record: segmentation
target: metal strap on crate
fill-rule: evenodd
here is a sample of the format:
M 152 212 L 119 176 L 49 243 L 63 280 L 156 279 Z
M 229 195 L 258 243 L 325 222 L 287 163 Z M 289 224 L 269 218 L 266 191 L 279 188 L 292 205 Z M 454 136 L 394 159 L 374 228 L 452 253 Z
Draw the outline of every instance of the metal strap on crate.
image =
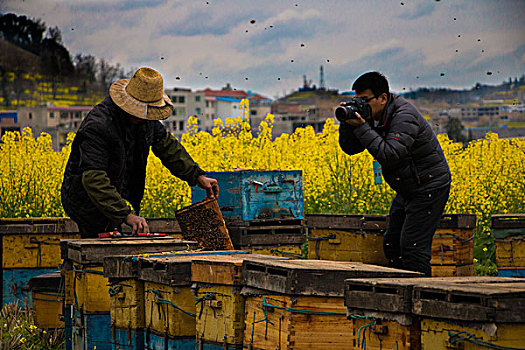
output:
M 471 237 L 466 238 L 462 238 L 453 233 L 438 233 L 438 234 L 440 237 L 445 236 L 451 236 L 457 239 L 458 241 L 463 242 L 467 242 L 473 239 L 474 237 L 474 235 L 469 236 Z
M 285 255 L 287 255 L 295 257 L 302 257 L 302 254 L 300 254 L 289 252 L 282 251 L 278 249 L 275 248 L 270 250 L 271 253 L 279 253 Z
M 35 237 L 31 237 L 30 239 L 30 243 L 35 244 L 36 244 L 36 247 L 24 247 L 27 249 L 37 249 L 37 267 L 40 267 L 42 264 L 42 257 L 41 246 L 44 245 L 59 245 L 60 239 L 61 238 L 48 238 L 43 240 L 39 240 Z
M 509 347 L 483 341 L 467 331 L 463 331 L 455 332 L 449 330 L 448 333 L 449 337 L 448 342 L 454 344 L 458 343 L 462 341 L 466 341 L 475 344 L 487 347 L 488 348 L 502 350 L 525 350 L 525 348 L 521 348 Z
M 149 290 L 147 290 L 152 292 L 156 297 L 156 303 L 159 304 L 165 304 L 169 305 L 182 312 L 192 317 L 196 317 L 196 314 L 186 311 L 179 307 L 177 305 L 170 301 L 161 297 L 160 291 L 154 288 L 153 288 Z M 163 308 L 161 308 L 165 322 L 167 319 Z
M 316 259 L 319 259 L 319 251 L 320 241 L 325 240 L 335 239 L 336 237 L 337 236 L 333 233 L 330 234 L 322 237 L 309 237 L 309 240 L 315 241 L 315 255 Z
M 216 300 L 216 294 L 218 293 L 207 293 L 200 297 L 196 297 L 196 301 L 195 305 L 199 304 L 203 304 L 205 301 L 210 300 Z M 199 315 L 199 320 L 201 317 L 204 309 L 204 305 L 201 305 L 201 309 Z M 215 310 L 213 308 L 213 310 L 215 314 Z
M 274 325 L 268 318 L 268 308 L 274 308 L 283 310 L 298 314 L 315 315 L 343 315 L 348 318 L 355 319 L 362 319 L 373 320 L 373 321 L 359 328 L 358 333 L 358 347 L 360 343 L 360 339 L 361 331 L 363 331 L 363 349 L 365 348 L 364 333 L 368 327 L 370 327 L 376 324 L 376 317 L 371 316 L 355 315 L 347 315 L 347 313 L 341 312 L 332 312 L 302 309 L 292 308 L 284 306 L 280 306 L 271 304 L 266 301 L 266 297 L 262 297 L 262 303 L 264 315 L 263 319 L 255 321 L 255 310 L 254 312 L 252 324 L 252 330 L 250 344 L 253 344 L 254 330 L 255 323 L 266 322 L 265 338 L 266 337 L 268 324 Z M 281 324 L 279 324 L 279 345 L 280 347 L 281 328 Z
M 514 247 L 513 245 L 516 241 L 518 245 L 519 244 L 525 240 L 525 236 L 520 236 L 522 237 L 516 238 L 517 237 L 510 239 L 500 239 L 496 238 L 495 241 L 496 242 L 502 243 L 501 248 L 502 246 L 502 249 L 508 252 L 510 252 L 510 257 L 512 265 L 513 264 L 516 271 L 516 274 L 518 277 L 519 273 L 518 271 L 519 269 L 514 259 Z M 507 249 L 505 246 L 506 243 L 510 243 L 510 249 Z

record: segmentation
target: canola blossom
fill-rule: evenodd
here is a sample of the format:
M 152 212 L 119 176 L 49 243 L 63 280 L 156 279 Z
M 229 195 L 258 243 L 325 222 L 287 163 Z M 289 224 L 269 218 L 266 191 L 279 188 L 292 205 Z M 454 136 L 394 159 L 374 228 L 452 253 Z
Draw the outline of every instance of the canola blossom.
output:
M 227 171 L 238 169 L 303 170 L 304 213 L 387 214 L 394 192 L 385 182 L 375 184 L 372 163 L 374 158 L 366 151 L 353 156 L 346 155 L 340 148 L 338 142 L 338 128 L 333 119 L 327 119 L 322 132 L 316 134 L 311 127 L 299 128 L 292 134 L 284 134 L 273 139 L 271 135 L 273 116 L 269 114 L 253 134 L 247 119 L 248 103 L 243 102 L 241 117 L 226 119 L 225 124 L 217 118 L 212 133 L 199 131 L 196 117 L 189 117 L 189 131 L 182 136 L 181 142 L 196 162 L 206 171 Z M 467 147 L 451 141 L 445 134 L 437 135 L 451 169 L 453 179 L 450 197 L 445 209 L 446 213 L 476 214 L 478 222 L 475 240 L 475 256 L 482 261 L 489 260 L 494 253 L 493 238 L 490 234 L 490 218 L 492 214 L 525 213 L 525 139 L 500 139 L 497 134 L 488 133 L 484 139 L 472 141 Z M 57 152 L 52 149 L 51 137 L 45 133 L 35 138 L 28 127 L 22 133 L 10 132 L 3 135 L 0 145 L 0 217 L 65 217 L 60 201 L 60 187 L 74 134 L 70 134 L 67 145 Z M 154 155 L 149 155 L 145 193 L 140 214 L 145 217 L 173 218 L 175 211 L 191 203 L 191 192 L 187 183 L 173 176 Z

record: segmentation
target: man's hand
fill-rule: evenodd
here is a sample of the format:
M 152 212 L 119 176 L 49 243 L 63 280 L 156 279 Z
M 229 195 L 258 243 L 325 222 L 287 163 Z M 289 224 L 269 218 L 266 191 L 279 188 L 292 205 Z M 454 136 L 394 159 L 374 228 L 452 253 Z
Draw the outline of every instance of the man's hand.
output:
M 132 214 L 128 214 L 124 222 L 131 227 L 132 227 L 132 235 L 136 235 L 136 234 L 144 232 L 149 233 L 149 228 L 145 219 L 141 217 Z
M 356 112 L 355 114 L 355 118 L 350 119 L 346 120 L 346 123 L 353 126 L 359 126 L 365 123 L 366 122 L 365 119 L 362 118 L 359 113 Z
M 219 195 L 219 188 L 218 183 L 216 179 L 208 178 L 203 175 L 200 175 L 197 179 L 197 184 L 200 188 L 205 189 L 207 194 L 206 198 L 209 199 L 217 199 Z

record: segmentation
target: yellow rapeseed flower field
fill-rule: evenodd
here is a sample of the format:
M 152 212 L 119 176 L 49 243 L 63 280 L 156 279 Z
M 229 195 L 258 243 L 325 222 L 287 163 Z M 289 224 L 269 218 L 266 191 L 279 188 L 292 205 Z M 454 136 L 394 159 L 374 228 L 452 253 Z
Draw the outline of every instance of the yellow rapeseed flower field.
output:
M 232 119 L 227 119 L 225 125 L 218 118 L 212 133 L 199 132 L 196 117 L 189 117 L 189 131 L 183 135 L 181 142 L 202 168 L 208 171 L 224 171 L 239 168 L 262 168 L 270 170 L 303 170 L 304 207 L 305 213 L 328 213 L 387 214 L 394 193 L 386 183 L 374 184 L 371 155 L 366 151 L 351 157 L 343 153 L 338 144 L 338 128 L 333 119 L 328 119 L 322 132 L 316 134 L 311 127 L 297 129 L 292 135 L 284 134 L 276 138 L 271 137 L 273 116 L 269 115 L 261 124 L 253 137 L 247 118 L 247 103 L 244 103 L 242 116 Z M 445 135 L 437 135 L 449 163 L 453 178 L 451 193 L 445 212 L 476 214 L 478 219 L 475 256 L 482 261 L 489 260 L 494 253 L 493 239 L 490 235 L 490 215 L 497 213 L 524 213 L 525 207 L 525 139 L 500 139 L 497 134 L 490 133 L 483 139 L 473 141 L 465 148 L 459 143 L 454 143 Z M 3 136 L 0 146 L 0 217 L 53 217 L 65 215 L 60 202 L 60 188 L 64 170 L 70 150 L 69 144 L 58 152 L 52 150 L 50 136 L 44 133 L 35 139 L 27 127 L 21 134 L 9 132 Z M 161 164 L 159 159 L 151 153 L 148 163 L 145 195 L 142 204 L 142 215 L 146 217 L 174 217 L 174 211 L 191 203 L 189 185 L 174 177 Z

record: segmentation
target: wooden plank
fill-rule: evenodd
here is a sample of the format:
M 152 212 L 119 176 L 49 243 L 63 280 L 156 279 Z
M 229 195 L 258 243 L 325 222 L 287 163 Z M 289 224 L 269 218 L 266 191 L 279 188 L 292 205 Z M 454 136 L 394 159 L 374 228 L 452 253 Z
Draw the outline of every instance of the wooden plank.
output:
M 74 221 L 68 218 L 2 218 L 0 221 L 0 234 L 5 235 L 9 235 L 28 234 L 32 233 L 37 234 L 79 234 L 78 228 Z
M 261 261 L 246 259 L 243 263 L 243 282 L 248 286 L 279 293 L 302 295 L 313 295 L 344 296 L 344 280 L 349 278 L 368 277 L 413 277 L 422 276 L 422 274 L 408 271 L 358 263 L 321 260 L 283 260 Z
M 284 258 L 258 254 L 241 254 L 237 255 L 212 255 L 208 256 L 204 255 L 198 257 L 191 262 L 191 278 L 193 282 L 221 285 L 241 285 L 242 271 L 242 263 L 246 258 L 259 259 L 282 259 Z
M 384 215 L 352 215 L 330 214 L 309 214 L 304 216 L 306 217 L 308 229 L 342 229 L 355 230 L 378 231 L 384 232 L 386 230 L 388 223 L 388 217 Z
M 192 284 L 191 269 L 192 261 L 198 259 L 205 259 L 208 257 L 217 257 L 245 255 L 248 251 L 202 251 L 198 252 L 193 252 L 165 255 L 152 255 L 148 257 L 141 257 L 139 260 L 139 277 L 141 280 L 174 286 L 186 286 Z
M 85 239 L 61 241 L 60 245 L 62 252 L 62 256 L 66 255 L 66 258 L 81 264 L 96 264 L 101 266 L 105 257 L 113 255 L 136 255 L 144 253 L 158 253 L 162 252 L 191 250 L 196 248 L 196 242 L 179 240 L 169 237 L 158 237 L 154 238 L 144 237 L 133 237 L 131 238 L 115 238 L 93 239 Z
M 480 282 L 464 283 L 460 284 L 448 282 L 414 285 L 413 300 L 413 312 L 418 315 L 468 321 L 499 322 L 525 322 L 525 280 L 518 278 L 509 280 L 499 277 L 500 281 Z
M 521 228 L 525 229 L 525 214 L 521 213 L 522 214 L 495 214 L 491 215 L 492 225 L 492 229 L 502 229 L 517 228 Z
M 239 249 L 248 250 L 255 254 L 265 255 L 266 256 L 281 257 L 293 259 L 302 259 L 302 244 L 289 244 L 287 245 L 283 244 L 281 245 L 264 245 L 244 246 L 240 246 Z
M 460 285 L 491 283 L 493 284 L 514 282 L 519 279 L 503 279 L 499 277 L 484 276 L 476 277 L 464 276 L 466 277 L 444 277 L 402 278 L 382 278 L 360 279 L 349 279 L 345 280 L 345 305 L 349 308 L 356 309 L 371 310 L 383 312 L 401 313 L 410 314 L 412 311 L 412 296 L 414 286 L 444 283 L 452 283 Z
M 175 218 L 146 218 L 150 232 L 163 233 L 167 234 L 171 236 L 176 235 L 182 235 L 182 231 L 178 222 Z M 122 232 L 126 234 L 131 234 L 132 227 L 123 224 L 122 228 Z

